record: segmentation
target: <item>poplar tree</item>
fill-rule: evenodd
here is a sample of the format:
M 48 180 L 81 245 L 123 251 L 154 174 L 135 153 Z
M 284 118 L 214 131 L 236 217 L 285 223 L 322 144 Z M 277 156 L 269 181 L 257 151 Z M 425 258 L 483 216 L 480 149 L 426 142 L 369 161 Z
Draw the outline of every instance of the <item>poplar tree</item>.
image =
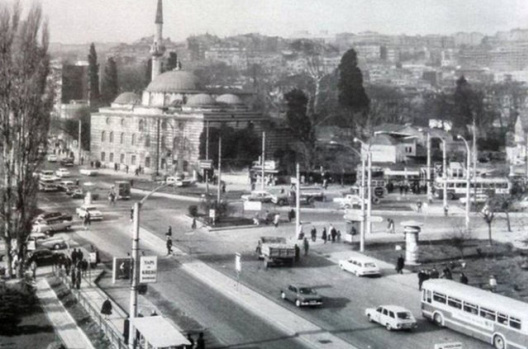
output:
M 118 84 L 118 75 L 117 66 L 115 61 L 112 57 L 108 58 L 104 69 L 103 80 L 101 86 L 101 99 L 104 104 L 109 105 L 114 101 L 118 94 L 119 89 Z
M 97 55 L 94 43 L 93 42 L 90 46 L 88 57 L 88 80 L 89 78 L 88 84 L 90 105 L 97 107 L 100 98 L 99 81 L 99 65 L 97 59 Z

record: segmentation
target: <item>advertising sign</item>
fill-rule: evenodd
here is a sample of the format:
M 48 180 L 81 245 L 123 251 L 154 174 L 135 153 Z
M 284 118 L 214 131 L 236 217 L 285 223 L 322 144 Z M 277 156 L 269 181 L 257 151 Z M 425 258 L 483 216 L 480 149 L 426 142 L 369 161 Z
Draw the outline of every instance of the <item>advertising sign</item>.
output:
M 132 274 L 132 259 L 129 257 L 114 257 L 113 260 L 113 270 L 112 268 L 113 284 L 115 281 L 120 279 L 125 280 L 130 278 Z
M 214 219 L 216 216 L 216 214 L 215 209 L 210 209 L 209 212 L 209 217 Z
M 142 283 L 155 283 L 157 280 L 157 256 L 142 256 L 140 259 L 140 264 L 139 273 L 140 277 L 139 282 Z
M 213 168 L 212 165 L 212 160 L 200 160 L 200 168 L 202 169 L 206 169 L 208 170 Z

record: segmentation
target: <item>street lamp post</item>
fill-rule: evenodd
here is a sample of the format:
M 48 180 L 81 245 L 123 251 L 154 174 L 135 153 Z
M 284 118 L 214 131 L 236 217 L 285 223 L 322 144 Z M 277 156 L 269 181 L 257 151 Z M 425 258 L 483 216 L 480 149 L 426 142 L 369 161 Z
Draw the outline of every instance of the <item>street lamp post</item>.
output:
M 133 224 L 132 255 L 132 277 L 129 314 L 130 319 L 129 328 L 129 348 L 133 349 L 134 347 L 135 332 L 133 319 L 137 317 L 137 313 L 138 305 L 137 307 L 139 276 L 139 241 L 140 219 L 140 210 L 145 201 L 154 193 L 169 184 L 164 183 L 157 187 L 146 195 L 138 202 L 134 203 L 133 210 Z
M 432 192 L 431 173 L 431 141 L 430 132 L 427 132 L 427 197 L 428 203 L 432 203 Z
M 447 205 L 447 167 L 446 146 L 446 142 L 444 138 L 441 138 L 443 145 L 443 182 L 444 180 L 443 189 L 443 204 L 444 210 L 446 210 L 448 206 Z
M 466 231 L 469 231 L 470 221 L 469 212 L 470 214 L 470 176 L 471 158 L 471 154 L 469 144 L 466 139 L 462 136 L 457 134 L 457 138 L 462 140 L 464 143 L 466 147 L 467 155 L 466 176 L 466 217 L 465 221 L 466 225 Z
M 361 143 L 362 147 L 362 201 L 361 205 L 362 209 L 362 217 L 363 221 L 362 236 L 363 243 L 365 238 L 365 225 L 366 227 L 366 233 L 369 234 L 371 233 L 371 200 L 372 202 L 371 194 L 371 171 L 372 161 L 370 151 L 370 145 L 368 145 L 364 142 L 357 138 L 354 138 L 354 142 Z M 366 150 L 367 168 L 368 177 L 367 182 L 367 216 L 365 220 L 364 195 L 364 189 L 365 185 L 364 181 L 365 163 L 365 159 L 363 155 L 363 150 Z M 361 250 L 361 243 L 360 248 Z

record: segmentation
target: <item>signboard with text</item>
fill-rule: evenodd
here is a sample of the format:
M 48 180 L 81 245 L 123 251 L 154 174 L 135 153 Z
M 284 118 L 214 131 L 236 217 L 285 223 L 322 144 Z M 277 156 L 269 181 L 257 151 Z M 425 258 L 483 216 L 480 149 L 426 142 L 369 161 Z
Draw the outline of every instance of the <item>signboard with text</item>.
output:
M 213 168 L 212 164 L 212 160 L 200 160 L 200 168 L 203 169 L 211 169 Z
M 153 283 L 157 282 L 157 256 L 142 256 L 140 259 L 140 264 L 139 273 L 140 278 L 139 283 Z

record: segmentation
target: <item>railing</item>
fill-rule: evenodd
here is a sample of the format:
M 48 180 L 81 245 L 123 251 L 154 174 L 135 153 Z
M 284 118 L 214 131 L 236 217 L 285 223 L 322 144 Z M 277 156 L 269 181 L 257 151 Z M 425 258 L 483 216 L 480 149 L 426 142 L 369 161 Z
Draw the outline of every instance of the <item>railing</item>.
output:
M 54 269 L 54 274 L 60 279 L 62 283 L 68 287 L 79 303 L 87 312 L 104 333 L 115 349 L 127 349 L 128 345 L 124 343 L 124 338 L 120 330 L 116 328 L 116 326 L 103 318 L 100 313 L 100 309 L 95 308 L 83 294 L 73 286 L 70 278 L 66 274 L 64 269 Z M 95 286 L 91 281 L 90 274 L 87 279 L 84 275 L 85 284 L 88 284 L 94 287 Z M 91 273 L 90 268 L 87 273 Z

